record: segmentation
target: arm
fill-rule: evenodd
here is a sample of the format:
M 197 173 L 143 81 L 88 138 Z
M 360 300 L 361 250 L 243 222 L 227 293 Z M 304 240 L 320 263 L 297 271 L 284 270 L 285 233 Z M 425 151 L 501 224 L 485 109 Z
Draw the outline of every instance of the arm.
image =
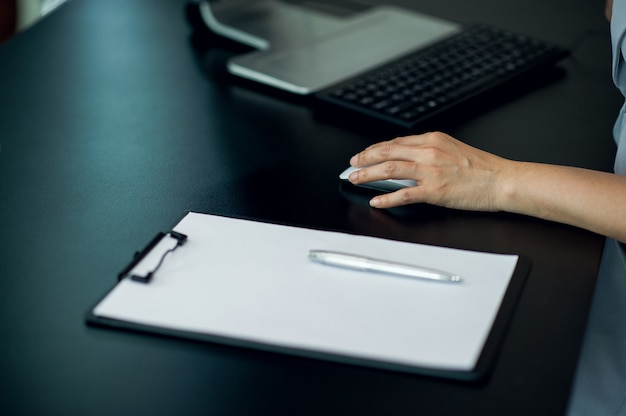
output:
M 370 203 L 373 207 L 386 208 L 413 203 L 426 203 L 459 209 L 489 211 L 505 211 L 522 214 L 573 225 L 626 242 L 626 177 L 608 173 L 578 168 L 508 160 L 470 146 L 442 133 L 429 133 L 421 135 L 410 136 L 376 144 L 355 155 L 350 162 L 352 166 L 360 167 L 369 166 L 350 175 L 350 181 L 355 184 L 384 179 L 415 179 L 418 185 L 373 198 Z

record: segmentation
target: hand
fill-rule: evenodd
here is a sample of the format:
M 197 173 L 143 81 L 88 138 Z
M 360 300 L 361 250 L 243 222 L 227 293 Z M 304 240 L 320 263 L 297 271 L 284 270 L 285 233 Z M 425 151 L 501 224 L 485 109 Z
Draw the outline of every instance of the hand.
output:
M 435 132 L 418 135 L 403 137 L 373 145 L 352 157 L 349 163 L 355 167 L 365 167 L 349 176 L 350 183 L 359 184 L 375 180 L 396 179 L 414 179 L 418 186 L 403 189 L 373 198 L 369 205 L 378 208 L 387 208 L 414 203 L 426 203 L 453 208 L 470 210 L 493 211 L 501 210 L 499 203 L 499 173 L 515 162 L 510 161 L 468 145 L 444 133 Z

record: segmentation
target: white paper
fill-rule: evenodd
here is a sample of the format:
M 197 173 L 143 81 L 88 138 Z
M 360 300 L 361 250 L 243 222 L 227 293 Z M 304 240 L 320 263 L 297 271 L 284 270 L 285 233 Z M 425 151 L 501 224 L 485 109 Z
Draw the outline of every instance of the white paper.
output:
M 448 370 L 470 371 L 475 367 L 517 263 L 518 256 L 471 252 L 333 232 L 305 229 L 195 213 L 189 213 L 174 229 L 189 236 L 186 244 L 169 254 L 149 284 L 124 279 L 93 309 L 96 316 L 173 329 L 227 337 L 272 345 L 411 366 Z M 307 258 L 310 249 L 340 251 L 439 269 L 459 274 L 464 280 L 459 284 L 433 282 L 343 269 L 314 263 Z

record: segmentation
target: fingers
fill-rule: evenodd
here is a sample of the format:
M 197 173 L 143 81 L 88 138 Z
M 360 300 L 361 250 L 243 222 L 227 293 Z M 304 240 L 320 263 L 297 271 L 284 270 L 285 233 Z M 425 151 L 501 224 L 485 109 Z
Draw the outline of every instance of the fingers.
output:
M 369 147 L 363 151 L 353 156 L 350 160 L 350 165 L 356 167 L 363 167 L 377 164 L 389 160 L 407 160 L 410 149 L 406 146 L 392 140 L 393 141 L 382 142 Z
M 390 179 L 412 179 L 419 182 L 419 166 L 413 161 L 387 161 L 367 167 L 351 173 L 348 179 L 352 183 L 356 185 L 368 182 Z
M 429 133 L 425 134 L 403 137 L 375 144 L 352 157 L 350 161 L 351 166 L 363 168 L 350 175 L 349 180 L 355 185 L 378 180 L 395 179 L 412 179 L 420 182 L 420 170 L 424 166 L 428 166 L 438 163 L 437 160 L 441 160 L 447 152 L 443 149 L 452 143 L 450 136 L 440 133 Z
M 384 209 L 417 203 L 424 202 L 419 187 L 412 187 L 403 189 L 390 193 L 374 197 L 369 202 L 371 207 Z
M 393 159 L 406 160 L 407 155 L 406 154 L 407 151 L 406 146 L 415 145 L 419 145 L 419 143 L 408 143 L 410 142 L 414 142 L 413 135 L 406 138 L 399 138 L 387 141 L 380 142 L 370 146 L 354 156 L 350 160 L 350 164 L 356 167 L 360 167 L 372 165 L 380 163 L 383 161 Z
M 448 146 L 453 143 L 455 139 L 441 132 L 432 132 L 423 134 L 401 137 L 395 139 L 374 144 L 352 157 L 350 161 L 351 166 L 358 167 L 368 166 L 391 160 L 408 161 L 413 160 L 414 155 L 416 150 L 426 147 L 437 147 Z

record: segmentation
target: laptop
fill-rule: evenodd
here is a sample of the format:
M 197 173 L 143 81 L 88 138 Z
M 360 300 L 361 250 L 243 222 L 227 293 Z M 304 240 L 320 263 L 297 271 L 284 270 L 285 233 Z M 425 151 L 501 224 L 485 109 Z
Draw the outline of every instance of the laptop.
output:
M 207 27 L 216 33 L 259 50 L 230 59 L 227 65 L 229 73 L 302 96 L 314 93 L 433 43 L 462 30 L 459 24 L 398 7 L 386 6 L 375 7 L 346 17 L 324 12 L 296 3 L 277 0 L 221 0 L 216 2 L 202 1 L 198 3 L 200 15 Z
M 568 54 L 567 50 L 547 42 L 486 25 L 465 25 L 403 8 L 391 6 L 377 6 L 346 15 L 339 15 L 308 7 L 312 0 L 295 2 L 283 0 L 222 0 L 214 2 L 202 1 L 198 4 L 198 13 L 203 24 L 215 33 L 250 46 L 256 50 L 228 59 L 227 70 L 236 76 L 300 96 L 311 96 L 326 108 L 353 115 L 357 114 L 411 129 L 423 121 L 471 98 L 522 76 L 550 67 Z

